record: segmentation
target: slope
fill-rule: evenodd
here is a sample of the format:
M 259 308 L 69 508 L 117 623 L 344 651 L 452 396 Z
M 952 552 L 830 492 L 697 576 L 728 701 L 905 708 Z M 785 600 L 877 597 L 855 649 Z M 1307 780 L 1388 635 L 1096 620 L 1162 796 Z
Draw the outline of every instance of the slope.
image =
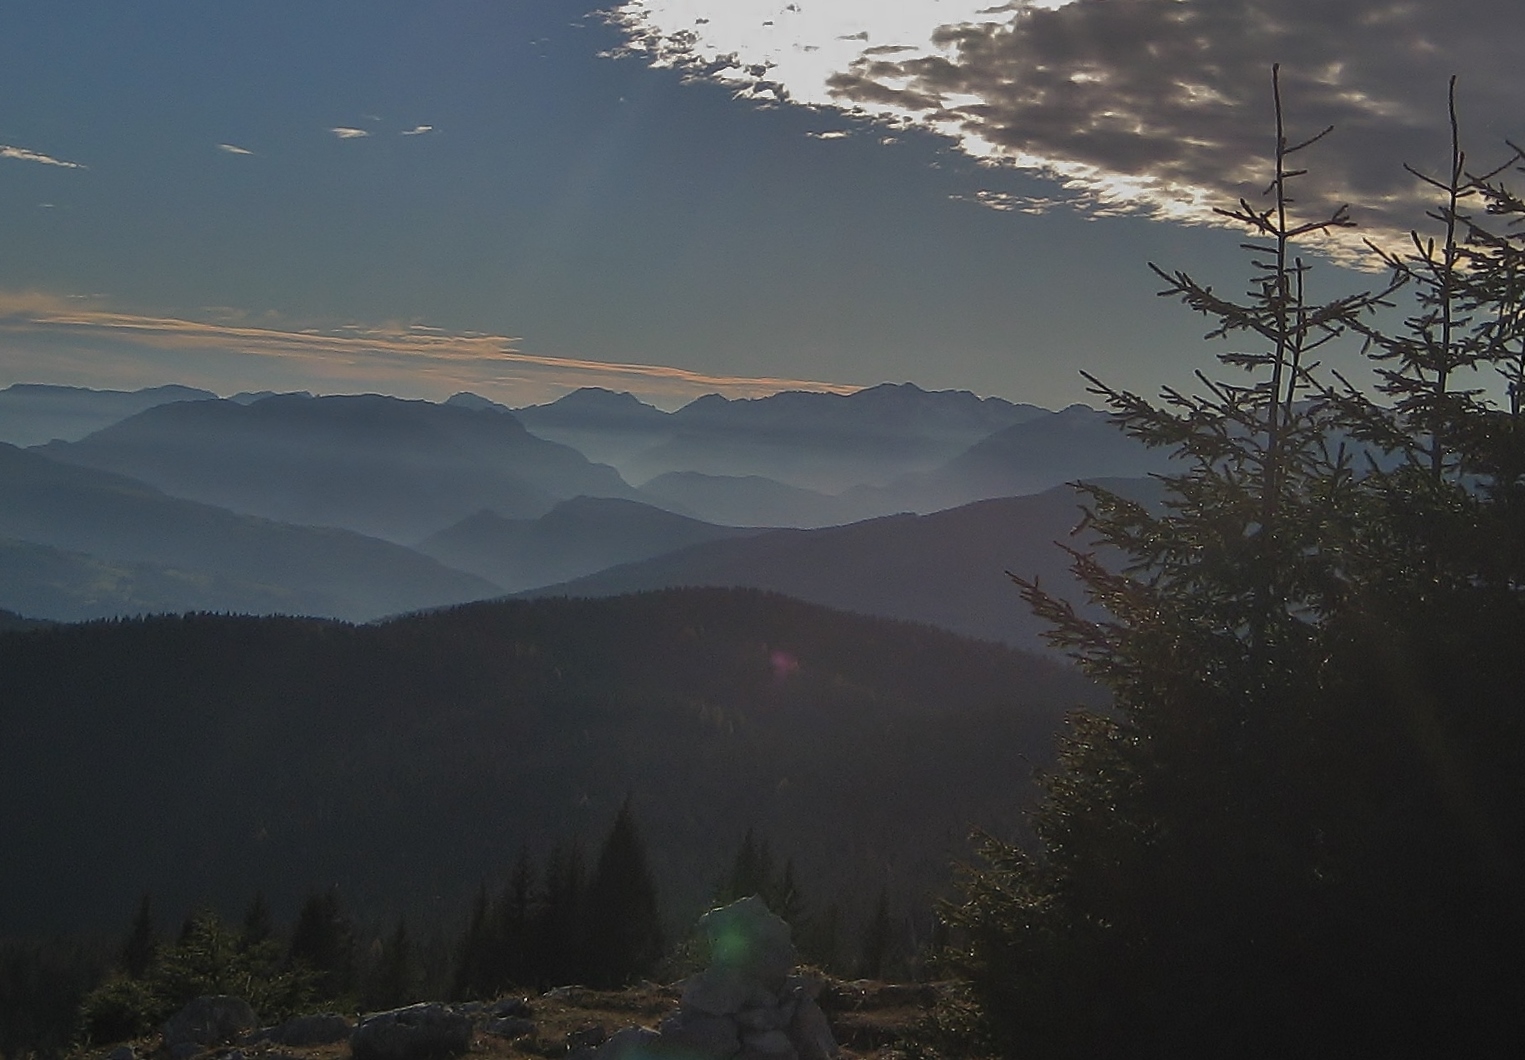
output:
M 801 881 L 817 896 L 872 894 L 886 882 L 900 895 L 942 884 L 972 825 L 1017 835 L 1031 767 L 1048 760 L 1063 711 L 1095 694 L 1074 672 L 1031 656 L 922 627 L 852 616 L 763 593 L 692 589 L 603 600 L 514 601 L 479 604 L 363 627 L 290 619 L 184 616 L 0 634 L 0 671 L 8 676 L 0 707 L 0 886 L 0 934 L 120 924 L 142 892 L 170 911 L 200 900 L 234 910 L 261 888 L 284 917 L 307 890 L 337 885 L 362 915 L 402 911 L 432 917 L 461 908 L 480 880 L 500 880 L 523 843 L 538 857 L 554 839 L 598 836 L 628 794 L 633 795 L 668 911 L 686 923 L 723 870 L 743 829 L 754 824 L 797 861 Z
M 579 497 L 561 503 L 538 519 L 510 520 L 489 511 L 481 511 L 417 544 L 416 550 L 454 568 L 480 575 L 511 592 L 576 578 L 617 565 L 653 557 L 702 542 L 748 536 L 762 531 L 714 525 L 633 501 L 610 498 Z
M 402 611 L 494 595 L 498 587 L 397 545 L 341 530 L 286 525 L 172 497 L 126 477 L 58 462 L 33 452 L 0 444 L 0 537 L 47 547 L 48 552 L 11 545 L 5 554 L 13 578 L 0 579 L 0 605 L 28 611 L 13 595 L 51 585 L 60 608 L 33 612 L 36 617 L 82 618 L 156 609 L 277 610 L 366 620 Z
M 1034 495 L 987 500 L 924 516 L 903 514 L 813 530 L 784 529 L 741 540 L 711 542 L 535 591 L 525 595 L 602 596 L 681 585 L 746 586 L 771 590 L 830 607 L 935 625 L 961 634 L 1000 641 L 1029 650 L 1044 650 L 1041 625 L 1027 610 L 1004 572 L 1040 577 L 1048 587 L 1071 585 L 1067 556 L 1054 542 L 1079 543 L 1069 535 L 1082 518 L 1076 495 L 1069 486 Z M 1143 500 L 1155 492 L 1148 481 L 1132 480 L 1108 484 Z

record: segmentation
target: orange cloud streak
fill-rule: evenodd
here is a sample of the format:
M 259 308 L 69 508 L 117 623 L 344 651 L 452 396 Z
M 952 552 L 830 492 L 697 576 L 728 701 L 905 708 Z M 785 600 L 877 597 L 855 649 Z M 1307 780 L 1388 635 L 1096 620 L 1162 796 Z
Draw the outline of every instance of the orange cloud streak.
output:
M 851 393 L 859 386 L 798 379 L 717 375 L 665 365 L 619 363 L 521 352 L 512 337 L 473 333 L 453 333 L 414 325 L 291 330 L 143 315 L 94 308 L 42 293 L 0 293 L 0 334 L 30 334 L 73 340 L 107 339 L 157 350 L 214 351 L 278 360 L 324 378 L 338 377 L 358 382 L 366 380 L 411 381 L 432 392 L 447 387 L 529 388 L 541 392 L 595 385 L 678 399 L 717 391 L 735 397 L 760 396 L 791 389 Z

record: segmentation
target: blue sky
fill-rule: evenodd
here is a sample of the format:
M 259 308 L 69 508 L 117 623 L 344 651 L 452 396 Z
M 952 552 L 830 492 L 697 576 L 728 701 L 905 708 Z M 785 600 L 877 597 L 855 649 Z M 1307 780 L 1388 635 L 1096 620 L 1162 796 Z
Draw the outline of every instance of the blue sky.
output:
M 377 391 L 438 399 L 465 388 L 517 405 L 548 399 L 578 384 L 629 390 L 670 407 L 708 390 L 748 396 L 794 385 L 851 387 L 900 380 L 1058 406 L 1084 397 L 1081 367 L 1145 393 L 1186 379 L 1209 359 L 1204 322 L 1155 296 L 1147 261 L 1190 270 L 1236 291 L 1245 281 L 1235 233 L 1205 225 L 1209 206 L 1252 190 L 1254 154 L 1270 146 L 1268 63 L 1282 61 L 1294 126 L 1339 125 L 1315 165 L 1307 201 L 1369 200 L 1364 232 L 1388 239 L 1417 221 L 1418 201 L 1398 164 L 1442 165 L 1445 77 L 1459 71 L 1464 120 L 1482 152 L 1512 137 L 1524 14 L 1500 0 L 1434 5 L 1353 0 L 1084 0 L 986 9 L 954 0 L 632 0 L 597 13 L 591 0 L 289 0 L 108 3 L 6 0 L 0 33 L 0 385 L 23 381 L 130 387 L 177 381 L 219 390 Z M 1329 264 L 1320 273 L 1331 291 L 1370 284 L 1371 277 Z

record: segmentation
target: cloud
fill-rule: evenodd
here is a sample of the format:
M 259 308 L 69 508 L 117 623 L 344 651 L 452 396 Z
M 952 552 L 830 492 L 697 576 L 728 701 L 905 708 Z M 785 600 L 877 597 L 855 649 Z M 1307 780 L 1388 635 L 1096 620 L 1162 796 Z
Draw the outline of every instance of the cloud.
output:
M 245 156 L 254 155 L 253 151 L 239 146 L 227 143 L 219 143 L 217 148 L 229 154 Z
M 27 161 L 70 169 L 82 169 L 89 168 L 82 164 L 70 161 L 63 160 L 38 152 L 27 149 L 4 144 L 0 144 L 0 158 L 6 158 L 23 161 Z
M 806 136 L 821 140 L 832 140 L 848 138 L 851 134 L 849 130 L 839 130 L 813 131 L 806 132 Z
M 342 140 L 366 137 L 370 135 L 369 131 L 362 129 L 351 127 L 344 127 L 334 127 L 328 130 Z
M 426 134 L 434 131 L 433 125 L 421 124 L 409 130 L 403 130 L 399 135 L 408 136 L 414 136 Z
M 109 350 L 122 360 L 159 364 L 158 354 L 178 354 L 186 364 L 204 368 L 211 357 L 218 360 L 223 379 L 236 379 L 235 390 L 267 381 L 277 372 L 283 386 L 326 390 L 387 389 L 391 392 L 444 396 L 466 388 L 513 403 L 549 399 L 580 386 L 601 386 L 672 404 L 716 391 L 734 397 L 754 397 L 791 389 L 849 393 L 860 387 L 821 381 L 708 374 L 666 365 L 623 363 L 523 352 L 513 337 L 452 331 L 419 324 L 296 330 L 234 322 L 227 310 L 210 313 L 221 320 L 196 320 L 118 312 L 95 307 L 95 299 L 61 298 L 39 293 L 0 293 L 0 331 L 19 366 L 20 350 L 28 340 L 45 345 L 54 359 L 61 348 L 97 359 L 103 372 L 111 372 Z
M 1086 0 L 1037 4 L 1021 1 L 990 8 L 915 0 L 886 4 L 861 0 L 816 0 L 843 24 L 830 33 L 823 14 L 788 45 L 819 44 L 833 67 L 827 73 L 720 20 L 722 10 L 778 10 L 762 0 L 630 0 L 612 15 L 647 60 L 742 86 L 758 63 L 791 101 L 840 109 L 946 133 L 972 156 L 1040 174 L 1056 183 L 1054 200 L 1095 214 L 1129 213 L 1181 223 L 1222 223 L 1211 211 L 1245 197 L 1258 202 L 1274 147 L 1269 81 L 1271 64 L 1280 61 L 1289 136 L 1295 141 L 1333 124 L 1336 132 L 1297 160 L 1312 171 L 1295 189 L 1302 210 L 1313 216 L 1349 200 L 1365 233 L 1385 240 L 1422 222 L 1429 196 L 1401 166 L 1437 173 L 1448 160 L 1446 80 L 1456 72 L 1463 132 L 1479 170 L 1508 157 L 1502 141 L 1525 136 L 1519 103 L 1519 42 L 1525 38 L 1525 7 L 1516 0 L 1341 0 Z M 695 9 L 715 20 L 694 30 Z

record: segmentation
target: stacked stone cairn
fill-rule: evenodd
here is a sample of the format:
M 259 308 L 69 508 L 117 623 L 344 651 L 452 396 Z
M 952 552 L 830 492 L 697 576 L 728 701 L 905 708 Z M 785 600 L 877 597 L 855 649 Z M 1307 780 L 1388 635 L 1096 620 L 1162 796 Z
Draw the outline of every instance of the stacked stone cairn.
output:
M 791 974 L 796 958 L 788 924 L 772 913 L 758 896 L 752 896 L 707 913 L 698 924 L 708 940 L 710 959 L 708 968 L 684 982 L 679 1010 L 665 1019 L 657 1030 L 630 1027 L 611 1036 L 593 1055 L 598 1060 L 833 1060 L 839 1051 L 827 1021 L 816 1000 L 822 984 L 808 977 Z

